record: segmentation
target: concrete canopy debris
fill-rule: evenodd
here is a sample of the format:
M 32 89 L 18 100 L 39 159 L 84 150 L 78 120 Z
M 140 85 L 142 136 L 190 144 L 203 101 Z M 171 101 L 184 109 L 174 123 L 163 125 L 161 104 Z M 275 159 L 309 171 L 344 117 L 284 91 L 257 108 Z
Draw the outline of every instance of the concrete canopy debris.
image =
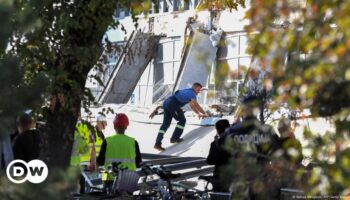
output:
M 144 33 L 138 30 L 135 34 L 135 32 L 131 35 L 122 55 L 119 60 L 105 88 L 102 93 L 98 99 L 98 103 L 127 103 L 141 76 L 154 55 L 156 51 L 160 36 L 156 36 L 152 34 Z
M 180 66 L 179 72 L 174 86 L 173 93 L 177 90 L 186 88 L 190 86 L 195 82 L 199 82 L 204 86 L 208 83 L 209 75 L 210 74 L 212 65 L 215 61 L 216 57 L 217 47 L 214 47 L 208 35 L 200 32 L 196 30 L 191 31 L 187 46 L 184 53 Z

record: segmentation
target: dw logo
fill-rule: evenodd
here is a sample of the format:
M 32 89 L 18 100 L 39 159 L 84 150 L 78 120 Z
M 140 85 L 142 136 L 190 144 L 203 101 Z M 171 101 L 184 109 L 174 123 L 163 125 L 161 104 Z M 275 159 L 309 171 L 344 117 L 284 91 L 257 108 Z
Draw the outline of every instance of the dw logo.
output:
M 21 160 L 13 160 L 7 167 L 6 172 L 8 179 L 14 183 L 22 183 L 26 181 L 27 180 L 32 183 L 40 183 L 44 181 L 47 178 L 48 174 L 48 170 L 47 166 L 43 161 L 39 160 L 31 160 L 30 162 L 26 163 L 25 161 Z

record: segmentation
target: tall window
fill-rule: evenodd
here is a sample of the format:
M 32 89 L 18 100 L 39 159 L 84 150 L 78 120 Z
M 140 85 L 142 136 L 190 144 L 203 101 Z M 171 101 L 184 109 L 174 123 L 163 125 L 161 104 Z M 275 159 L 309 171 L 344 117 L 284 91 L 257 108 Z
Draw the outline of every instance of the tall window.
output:
M 193 2 L 189 1 L 185 1 L 184 4 L 184 10 L 189 10 L 190 6 L 190 4 Z
M 129 102 L 129 103 L 141 106 L 148 106 L 155 102 L 159 102 L 170 94 L 175 82 L 179 69 L 182 46 L 181 37 L 172 37 L 170 38 L 166 38 L 161 40 L 158 45 L 158 50 L 156 58 L 152 61 L 150 63 L 143 74 L 138 83 Z
M 251 56 L 246 53 L 247 45 L 247 35 L 243 32 L 238 32 L 240 33 L 229 34 L 225 36 L 225 45 L 219 49 L 219 52 L 217 64 L 217 71 L 224 70 L 224 71 L 228 69 L 228 75 L 226 78 L 226 82 L 221 82 L 221 86 L 225 85 L 229 85 L 229 87 L 223 87 L 219 88 L 218 95 L 220 100 L 224 103 L 231 103 L 237 100 L 237 96 L 239 92 L 240 87 L 245 77 L 246 72 L 249 67 L 251 59 Z
M 129 101 L 129 103 L 141 106 L 148 106 L 152 104 L 153 82 L 154 67 L 151 61 L 140 78 L 136 87 L 135 88 L 133 93 Z
M 199 1 L 200 0 L 194 0 L 194 7 L 196 7 L 198 5 Z
M 167 38 L 160 41 L 158 47 L 158 52 L 154 62 L 154 83 L 158 85 L 154 89 L 155 95 L 154 93 L 153 102 L 158 101 L 162 98 L 167 97 L 163 95 L 171 94 L 170 93 L 174 85 L 178 73 L 181 60 L 181 51 L 183 45 L 179 37 L 170 37 L 172 38 Z
M 160 41 L 158 48 L 158 51 L 157 56 L 155 60 L 155 67 L 158 68 L 163 68 L 164 72 L 164 84 L 174 84 L 179 69 L 181 53 L 182 45 L 180 39 L 180 37 L 175 37 L 171 38 L 168 38 Z
M 172 1 L 173 5 L 173 11 L 179 11 L 181 7 L 181 1 L 179 0 L 174 0 Z
M 163 12 L 168 12 L 169 11 L 169 7 L 166 0 L 163 0 Z

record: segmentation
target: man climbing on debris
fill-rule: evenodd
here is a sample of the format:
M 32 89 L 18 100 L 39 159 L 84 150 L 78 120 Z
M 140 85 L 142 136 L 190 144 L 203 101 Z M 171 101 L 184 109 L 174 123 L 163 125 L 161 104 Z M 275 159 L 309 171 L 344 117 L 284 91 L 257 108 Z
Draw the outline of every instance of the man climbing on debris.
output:
M 165 150 L 161 144 L 163 137 L 165 133 L 169 127 L 173 118 L 177 120 L 178 122 L 171 138 L 170 143 L 179 143 L 183 141 L 181 137 L 186 121 L 183 110 L 180 108 L 188 104 L 193 111 L 197 114 L 199 118 L 204 118 L 208 116 L 201 106 L 197 103 L 197 96 L 200 92 L 203 86 L 199 83 L 194 83 L 191 88 L 176 91 L 175 94 L 169 97 L 165 100 L 163 104 L 164 114 L 163 122 L 159 130 L 154 148 L 161 151 Z

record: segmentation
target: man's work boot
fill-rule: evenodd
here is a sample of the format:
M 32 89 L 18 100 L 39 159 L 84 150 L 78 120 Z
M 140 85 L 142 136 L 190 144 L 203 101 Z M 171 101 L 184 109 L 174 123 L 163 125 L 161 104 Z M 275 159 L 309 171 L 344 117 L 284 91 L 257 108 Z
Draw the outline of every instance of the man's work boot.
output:
M 164 148 L 160 145 L 159 144 L 155 144 L 154 147 L 156 150 L 163 151 L 166 149 Z
M 179 143 L 183 141 L 183 138 L 179 138 L 177 139 L 171 139 L 170 142 L 173 143 Z

